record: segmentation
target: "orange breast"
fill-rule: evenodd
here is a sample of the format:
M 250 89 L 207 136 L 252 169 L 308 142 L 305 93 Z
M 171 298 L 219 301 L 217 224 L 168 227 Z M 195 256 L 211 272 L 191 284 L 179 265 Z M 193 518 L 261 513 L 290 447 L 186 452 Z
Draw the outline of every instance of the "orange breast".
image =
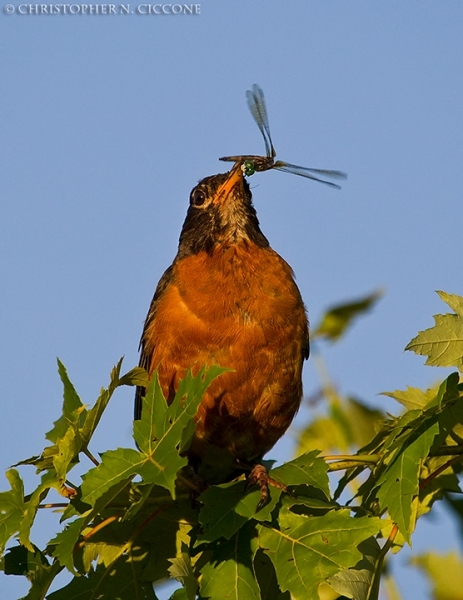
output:
M 246 241 L 229 246 L 218 247 L 211 255 L 203 252 L 175 262 L 173 280 L 157 304 L 155 316 L 145 332 L 145 351 L 151 355 L 150 374 L 157 368 L 165 396 L 172 399 L 178 382 L 189 368 L 196 370 L 205 365 L 217 364 L 234 370 L 223 374 L 214 381 L 203 399 L 197 415 L 198 425 L 191 451 L 205 461 L 212 447 L 224 450 L 235 458 L 247 461 L 262 457 L 278 440 L 290 424 L 299 406 L 302 394 L 301 377 L 304 347 L 308 337 L 308 325 L 304 306 L 290 268 L 284 260 L 270 248 L 261 248 Z

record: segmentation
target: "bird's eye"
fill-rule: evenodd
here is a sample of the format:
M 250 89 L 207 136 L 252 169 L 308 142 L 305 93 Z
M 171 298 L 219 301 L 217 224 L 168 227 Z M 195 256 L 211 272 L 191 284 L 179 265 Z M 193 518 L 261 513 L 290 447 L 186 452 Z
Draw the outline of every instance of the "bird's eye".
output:
M 196 207 L 200 207 L 204 204 L 206 200 L 206 196 L 205 192 L 200 189 L 197 189 L 193 191 L 191 198 L 191 204 Z

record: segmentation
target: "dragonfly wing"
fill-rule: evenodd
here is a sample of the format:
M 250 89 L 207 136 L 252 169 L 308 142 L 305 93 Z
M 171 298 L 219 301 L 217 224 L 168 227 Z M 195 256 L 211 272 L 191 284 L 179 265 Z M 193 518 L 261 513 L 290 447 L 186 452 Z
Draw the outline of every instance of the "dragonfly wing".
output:
M 335 188 L 340 189 L 340 186 L 336 184 L 321 178 L 319 175 L 336 179 L 346 179 L 347 175 L 340 171 L 308 168 L 295 165 L 281 161 L 276 161 L 273 167 L 278 170 L 305 177 L 325 184 Z
M 246 94 L 248 106 L 255 121 L 264 139 L 267 157 L 274 158 L 276 155 L 271 138 L 268 117 L 263 90 L 256 84 L 253 84 L 252 90 L 248 90 Z

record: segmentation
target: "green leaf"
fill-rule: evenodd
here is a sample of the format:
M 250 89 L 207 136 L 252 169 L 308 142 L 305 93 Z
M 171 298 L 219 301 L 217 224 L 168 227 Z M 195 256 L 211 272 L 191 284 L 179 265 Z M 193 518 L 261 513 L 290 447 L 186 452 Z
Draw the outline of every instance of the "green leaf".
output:
M 162 450 L 167 453 L 181 441 L 183 451 L 190 440 L 182 440 L 183 431 L 196 414 L 198 407 L 205 392 L 212 381 L 226 370 L 213 365 L 210 369 L 202 368 L 195 377 L 190 370 L 179 383 L 177 392 L 172 403 L 168 407 L 156 373 L 154 374 L 146 392 L 142 410 L 142 418 L 135 422 L 134 431 L 135 440 L 139 448 L 147 454 L 151 454 L 156 446 L 158 453 Z M 172 441 L 175 437 L 176 441 L 172 446 Z
M 223 537 L 229 540 L 248 520 L 266 521 L 272 519 L 271 515 L 281 495 L 281 490 L 269 485 L 269 502 L 260 510 L 256 512 L 257 506 L 261 498 L 260 489 L 247 490 L 247 485 L 245 481 L 237 481 L 209 487 L 198 499 L 204 505 L 199 516 L 199 521 L 202 526 L 202 531 L 198 538 L 198 542 L 211 542 Z
M 198 582 L 194 574 L 189 553 L 188 548 L 185 544 L 182 544 L 181 552 L 173 559 L 169 559 L 172 565 L 169 569 L 170 575 L 182 584 L 186 592 L 185 596 L 185 600 L 195 600 L 198 587 Z
M 133 600 L 157 600 L 151 583 L 139 581 L 139 574 L 142 567 L 138 561 L 131 561 L 128 556 L 126 561 L 120 560 L 110 568 L 100 565 L 85 576 L 76 577 L 67 585 L 59 590 L 48 595 L 47 600 Z
M 344 596 L 356 600 L 377 600 L 379 593 L 379 580 L 378 565 L 381 557 L 380 550 L 377 540 L 373 537 L 359 544 L 358 549 L 363 554 L 363 558 L 352 568 L 341 571 L 332 577 L 328 578 L 327 582 L 335 591 Z
M 342 398 L 338 396 L 336 402 L 331 401 L 329 408 L 329 416 L 313 419 L 306 428 L 300 432 L 298 452 L 322 448 L 324 451 L 347 453 L 351 447 L 356 450 L 371 441 L 377 431 L 386 419 L 385 415 L 381 411 L 371 408 L 354 397 Z
M 43 600 L 49 588 L 57 574 L 61 571 L 62 567 L 59 563 L 49 564 L 45 555 L 35 546 L 30 550 L 22 546 L 16 546 L 8 550 L 5 556 L 5 573 L 9 575 L 24 575 L 32 584 L 27 596 L 21 600 Z
M 170 596 L 169 600 L 189 600 L 188 593 L 186 589 L 182 587 L 174 591 L 174 593 Z
M 137 386 L 148 387 L 149 381 L 148 374 L 146 370 L 140 367 L 134 367 L 130 371 L 120 378 L 118 385 Z
M 282 494 L 282 489 L 275 487 L 271 484 L 269 484 L 269 498 L 266 504 L 262 507 L 257 508 L 262 498 L 260 490 L 257 485 L 252 489 L 249 490 L 245 489 L 244 494 L 240 501 L 237 504 L 235 508 L 236 513 L 249 519 L 253 519 L 259 522 L 268 521 L 272 521 L 272 514 L 278 503 Z
M 455 384 L 458 383 L 458 377 L 456 381 L 453 377 L 454 373 L 441 384 L 440 389 L 442 392 L 442 405 L 439 414 L 439 421 L 440 433 L 436 438 L 433 445 L 433 450 L 439 450 L 440 447 L 445 445 L 450 446 L 454 444 L 463 444 L 463 397 Z
M 421 569 L 424 574 L 429 578 L 432 586 L 432 596 L 433 600 L 461 600 L 463 587 L 463 557 L 455 552 L 451 552 L 445 555 L 441 555 L 434 553 L 427 553 L 411 558 L 411 564 Z
M 203 367 L 195 377 L 189 371 L 179 384 L 177 392 L 172 403 L 168 407 L 162 393 L 156 372 L 152 378 L 143 400 L 142 419 L 134 422 L 134 438 L 139 448 L 149 459 L 152 471 L 149 477 L 147 472 L 140 473 L 144 479 L 145 483 L 155 483 L 164 487 L 174 496 L 175 492 L 175 481 L 177 472 L 187 464 L 187 459 L 179 455 L 179 452 L 185 451 L 189 445 L 195 428 L 189 427 L 192 423 L 203 396 L 210 383 L 226 370 L 216 366 L 207 369 Z
M 406 346 L 405 350 L 409 350 L 421 355 L 427 356 L 426 365 L 447 367 L 454 366 L 458 368 L 461 373 L 463 369 L 463 297 L 448 294 L 438 291 L 439 297 L 455 310 L 455 314 L 434 315 L 435 326 L 429 329 L 422 331 Z
M 75 574 L 77 573 L 74 566 L 74 549 L 78 541 L 82 531 L 86 526 L 89 520 L 88 516 L 83 518 L 77 519 L 68 525 L 53 538 L 52 538 L 48 544 L 50 550 L 50 554 L 58 560 L 62 566 L 66 567 L 70 572 Z
M 101 456 L 101 462 L 98 467 L 91 469 L 82 476 L 83 482 L 81 487 L 82 495 L 81 500 L 93 507 L 98 498 L 99 498 L 114 486 L 122 482 L 128 483 L 135 475 L 144 473 L 149 479 L 150 471 L 149 460 L 145 455 L 133 449 L 120 449 L 105 452 Z
M 141 542 L 148 547 L 149 554 L 141 576 L 143 581 L 155 582 L 169 577 L 170 559 L 182 552 L 183 544 L 190 544 L 190 534 L 192 526 L 197 524 L 198 510 L 192 508 L 190 499 L 183 501 L 177 501 L 167 506 L 156 503 L 154 507 L 148 504 L 144 511 L 139 516 L 145 526 L 141 527 L 137 536 L 137 542 Z
M 119 449 L 101 454 L 102 463 L 83 476 L 82 493 L 82 501 L 94 506 L 96 500 L 116 484 L 124 481 L 128 482 L 137 475 L 141 476 L 145 484 L 155 484 L 165 488 L 175 497 L 175 482 L 178 471 L 187 464 L 187 459 L 178 454 L 184 443 L 184 431 L 195 416 L 203 395 L 211 381 L 224 371 L 218 367 L 212 367 L 206 371 L 203 367 L 195 378 L 189 372 L 179 386 L 172 404 L 168 406 L 164 398 L 156 373 L 152 378 L 143 400 L 142 419 L 134 422 L 134 437 L 140 450 L 128 449 Z
M 200 582 L 201 598 L 207 598 L 229 600 L 238 600 L 242 599 L 251 600 L 260 600 L 260 589 L 254 576 L 253 565 L 253 552 L 251 546 L 255 533 L 252 522 L 245 527 L 236 532 L 232 538 L 217 545 L 210 561 L 203 567 Z
M 2 555 L 8 541 L 13 535 L 19 531 L 25 510 L 24 499 L 24 487 L 23 482 L 16 469 L 10 469 L 5 474 L 9 482 L 11 487 L 10 491 L 0 493 L 0 555 Z
M 282 593 L 279 588 L 274 567 L 269 557 L 260 549 L 258 549 L 254 556 L 254 573 L 260 589 L 260 595 L 263 600 L 290 600 L 290 596 L 289 592 Z
M 122 357 L 113 368 L 110 375 L 110 381 L 107 389 L 102 388 L 99 396 L 91 410 L 85 413 L 85 420 L 83 421 L 80 433 L 83 448 L 87 447 L 99 423 L 103 413 L 107 406 L 114 392 L 119 385 L 122 385 L 120 377 L 120 372 L 123 360 Z
M 452 471 L 451 467 L 436 476 L 434 476 L 438 469 L 448 462 L 450 456 L 442 456 L 438 457 L 427 457 L 424 467 L 421 472 L 421 479 L 423 480 L 433 474 L 433 478 L 420 488 L 418 497 L 413 504 L 413 508 L 416 513 L 416 519 L 429 512 L 435 501 L 443 499 L 448 492 L 457 493 L 461 495 L 461 491 L 456 473 Z
M 19 542 L 29 550 L 33 552 L 33 547 L 30 541 L 30 533 L 39 505 L 45 498 L 51 488 L 59 489 L 63 486 L 56 478 L 55 474 L 52 472 L 46 472 L 41 478 L 41 482 L 31 495 L 25 504 L 23 517 L 20 524 L 19 533 Z
M 198 499 L 203 505 L 199 518 L 201 533 L 198 537 L 198 543 L 211 542 L 223 537 L 229 539 L 251 519 L 259 522 L 272 521 L 275 516 L 273 514 L 280 500 L 282 490 L 270 484 L 269 489 L 270 498 L 267 504 L 256 513 L 257 506 L 261 497 L 259 489 L 249 490 L 245 481 L 238 481 L 209 487 Z M 300 457 L 269 472 L 270 477 L 289 486 L 296 486 L 298 493 L 303 485 L 308 485 L 322 490 L 324 496 L 329 496 L 327 471 L 328 467 L 323 459 L 316 457 L 317 451 Z M 312 499 L 305 496 L 298 497 L 287 500 L 293 504 L 309 505 L 318 509 L 330 508 L 328 504 L 317 499 Z
M 58 371 L 64 387 L 63 398 L 62 416 L 54 423 L 54 428 L 46 434 L 46 438 L 53 443 L 56 443 L 58 439 L 62 438 L 66 433 L 70 425 L 77 427 L 81 419 L 83 420 L 86 410 L 68 376 L 66 369 L 58 358 Z
M 383 295 L 383 290 L 377 290 L 371 294 L 352 302 L 337 305 L 329 309 L 322 318 L 320 323 L 315 329 L 312 338 L 323 337 L 335 341 L 341 337 L 356 317 L 369 311 Z
M 413 530 L 415 525 L 412 518 L 412 502 L 418 494 L 419 488 L 418 479 L 421 462 L 427 455 L 435 437 L 440 432 L 436 416 L 421 423 L 417 429 L 412 431 L 408 437 L 398 448 L 393 458 L 382 474 L 377 483 L 379 487 L 377 495 L 383 510 L 387 507 L 391 518 L 395 521 L 406 541 L 410 544 L 410 534 Z
M 437 292 L 441 299 L 449 305 L 454 311 L 457 314 L 461 317 L 463 317 L 463 297 L 457 295 L 451 294 L 441 291 L 437 291 Z
M 384 521 L 377 518 L 362 517 L 357 519 L 351 518 L 349 510 L 331 511 L 321 517 L 309 517 L 298 515 L 286 510 L 280 510 L 279 529 L 262 525 L 258 527 L 260 546 L 272 560 L 282 592 L 288 590 L 294 600 L 318 600 L 318 586 L 330 576 L 335 575 L 339 570 L 354 566 L 363 557 L 357 547 L 362 541 L 378 533 L 384 525 Z
M 88 574 L 91 570 L 94 562 L 109 567 L 123 554 L 126 549 L 126 544 L 121 542 L 118 544 L 112 544 L 106 539 L 102 542 L 94 542 L 90 541 L 85 543 L 82 550 L 82 562 L 84 571 Z
M 78 459 L 78 455 L 82 446 L 82 441 L 79 434 L 79 431 L 71 427 L 69 427 L 64 436 L 57 440 L 56 450 L 56 454 L 53 455 L 53 464 L 57 476 L 60 480 L 65 481 L 70 467 L 77 463 Z
M 391 392 L 382 392 L 382 395 L 390 397 L 396 400 L 408 410 L 423 409 L 431 402 L 435 399 L 438 389 L 438 384 L 424 391 L 414 387 L 407 387 L 405 391 L 398 390 Z
M 240 481 L 210 487 L 199 497 L 199 501 L 204 505 L 199 516 L 199 522 L 202 526 L 202 531 L 198 538 L 200 542 L 211 542 L 222 537 L 229 540 L 251 517 L 238 514 L 236 510 L 237 505 L 242 501 L 246 486 L 245 481 Z
M 271 470 L 270 477 L 274 478 L 287 486 L 301 485 L 302 484 L 314 487 L 322 490 L 326 497 L 330 496 L 328 473 L 329 467 L 323 459 L 318 457 L 319 451 L 313 450 L 302 455 L 291 461 L 286 463 L 281 466 Z
M 33 572 L 42 566 L 50 566 L 44 554 L 37 548 L 33 546 L 32 550 L 28 550 L 25 546 L 18 545 L 8 550 L 5 556 L 5 573 L 8 575 L 27 575 Z

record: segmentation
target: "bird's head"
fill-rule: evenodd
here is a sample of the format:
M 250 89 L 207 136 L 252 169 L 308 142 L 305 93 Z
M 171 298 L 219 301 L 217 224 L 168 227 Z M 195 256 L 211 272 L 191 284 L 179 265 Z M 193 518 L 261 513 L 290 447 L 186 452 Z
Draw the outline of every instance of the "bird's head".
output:
M 259 223 L 255 209 L 252 203 L 252 195 L 248 184 L 244 176 L 241 164 L 237 163 L 228 173 L 216 175 L 204 178 L 191 192 L 189 209 L 182 229 L 179 246 L 179 257 L 196 254 L 202 251 L 211 252 L 219 245 L 231 245 L 244 241 L 249 241 L 261 246 L 268 246 L 268 241 L 260 230 Z

